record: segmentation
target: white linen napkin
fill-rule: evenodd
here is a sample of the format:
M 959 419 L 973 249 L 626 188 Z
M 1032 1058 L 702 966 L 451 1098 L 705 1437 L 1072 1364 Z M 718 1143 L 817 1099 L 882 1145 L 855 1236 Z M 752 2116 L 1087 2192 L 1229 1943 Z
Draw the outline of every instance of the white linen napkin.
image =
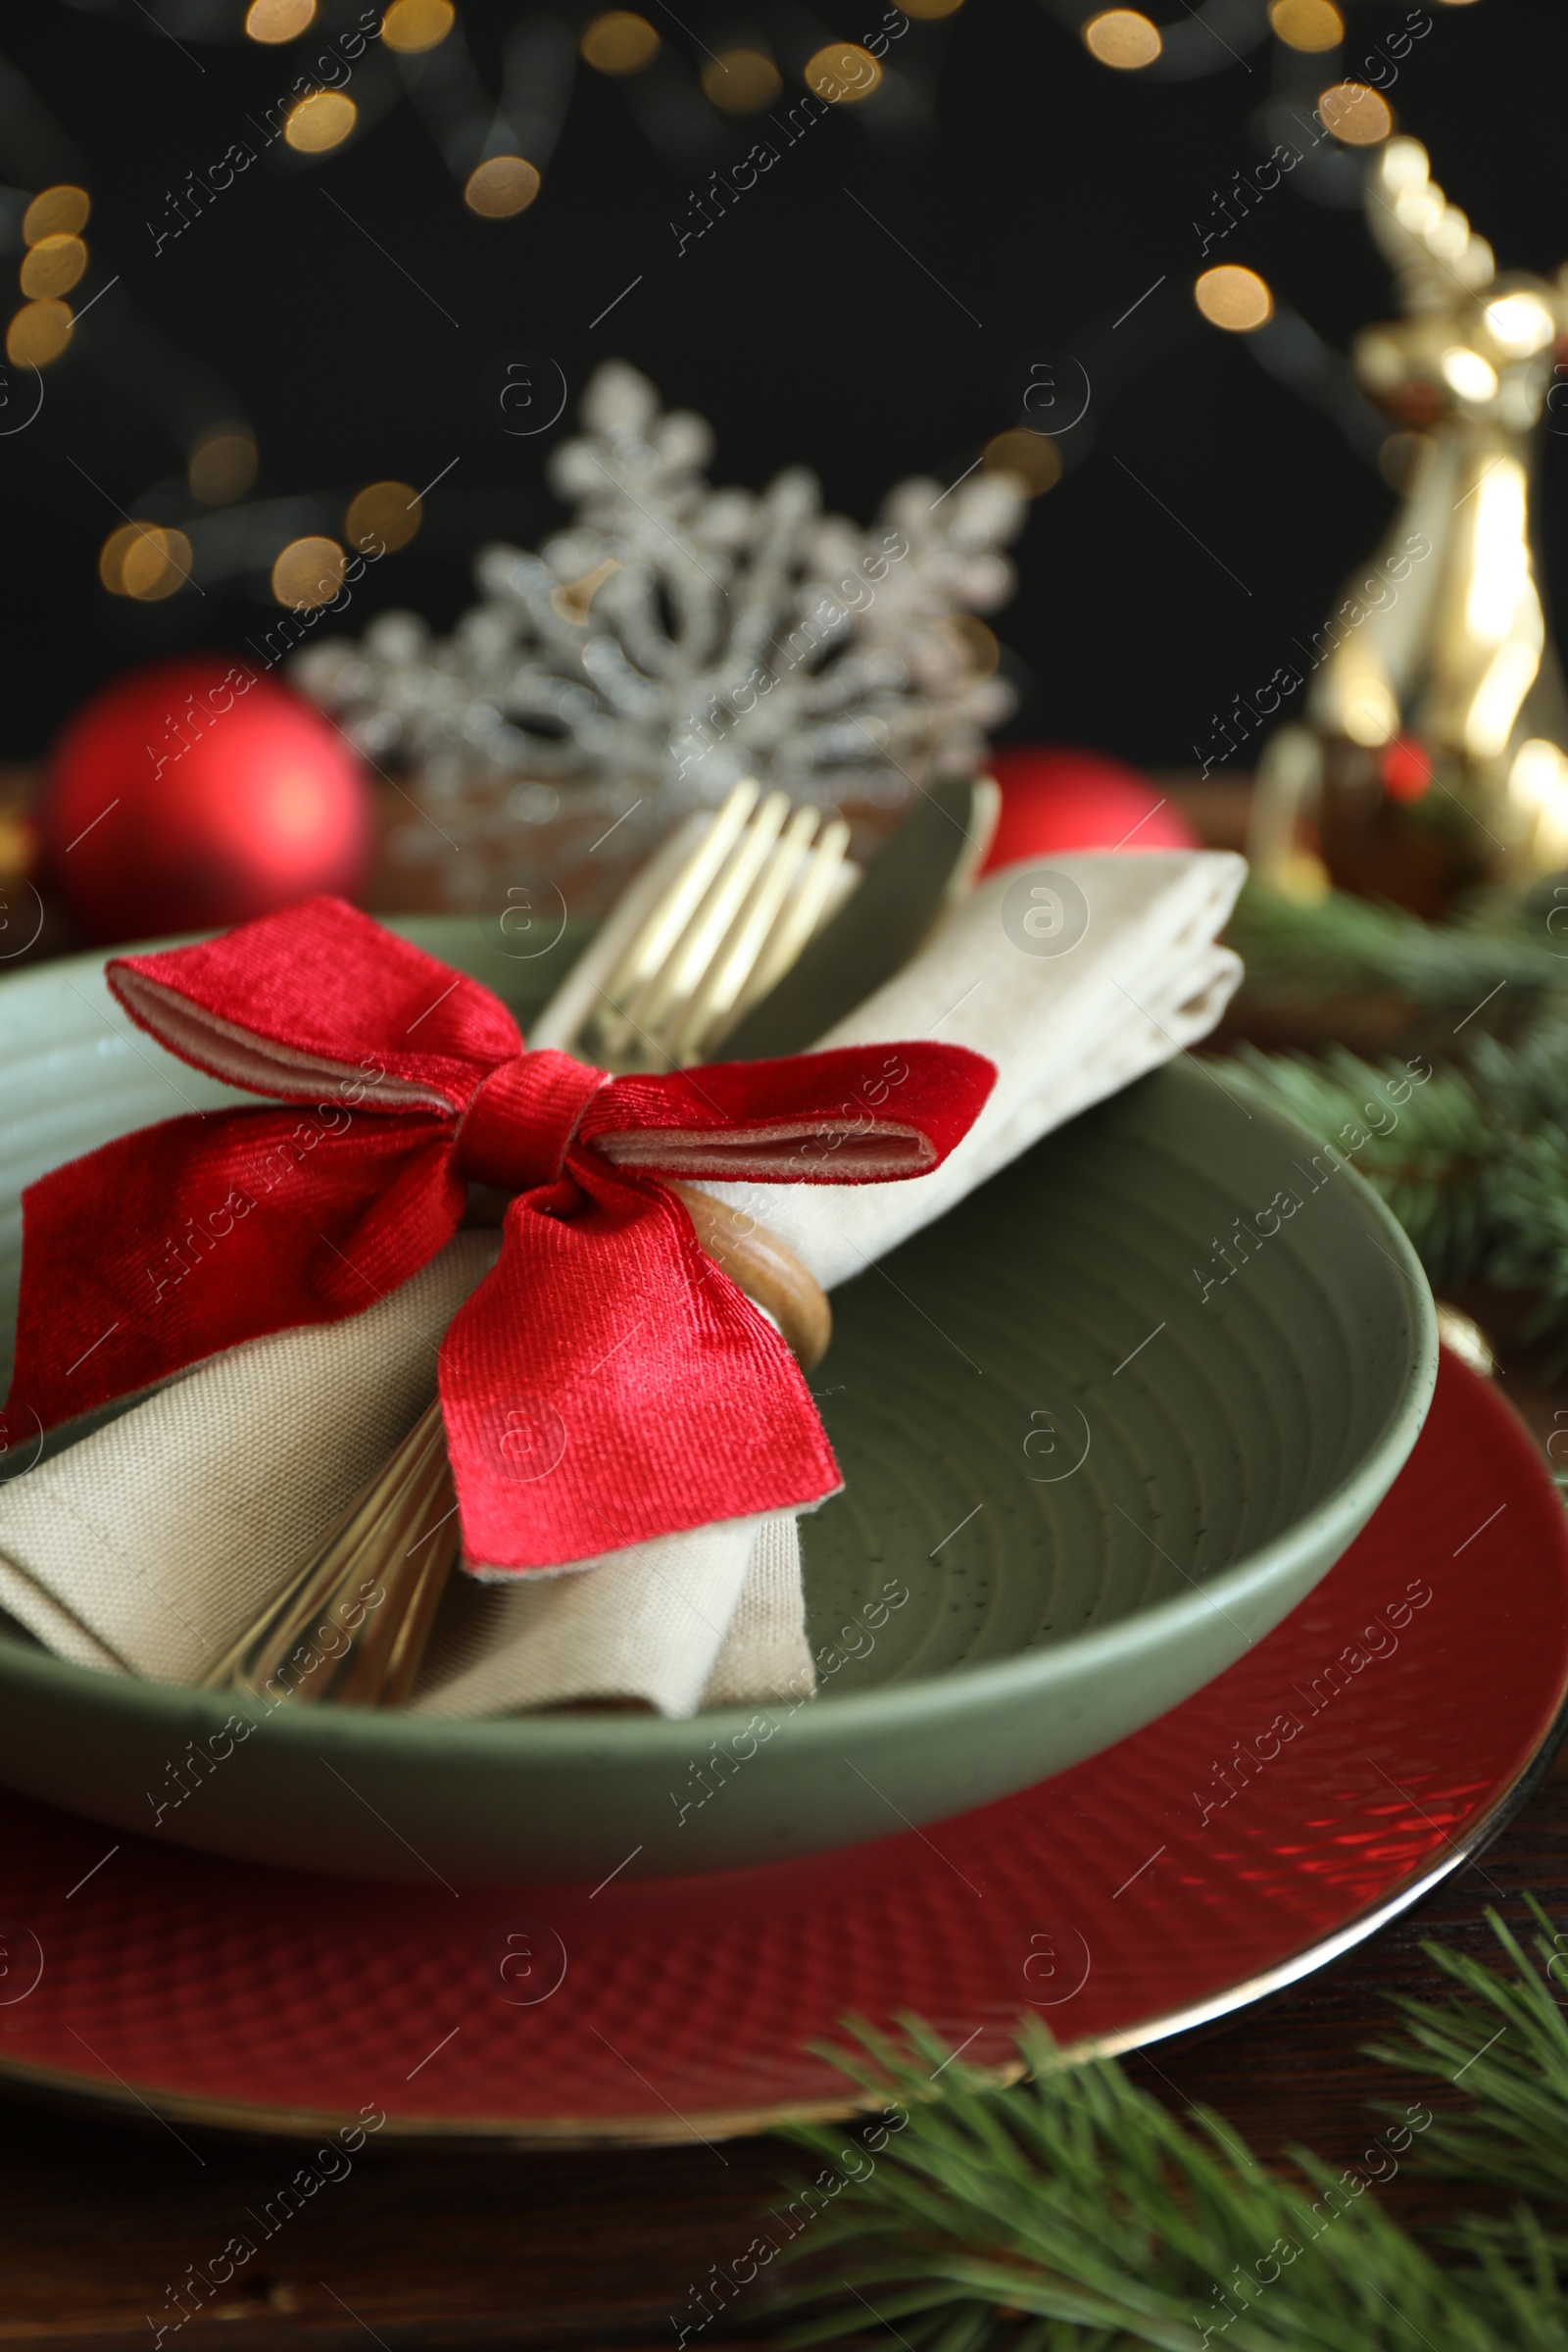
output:
M 241 1633 L 434 1396 L 436 1346 L 453 1312 L 494 1259 L 495 1237 L 464 1233 L 425 1270 L 359 1317 L 251 1343 L 191 1371 L 0 1491 L 0 1606 L 58 1654 L 105 1671 L 190 1683 Z M 1215 944 L 1246 870 L 1241 859 L 1218 852 L 1083 856 L 1002 870 L 946 914 L 914 961 L 819 1042 L 826 1046 L 933 1037 L 968 1046 L 998 1063 L 998 1083 L 973 1130 L 931 1177 L 863 1186 L 709 1186 L 785 1238 L 830 1289 L 944 1212 L 1044 1134 L 1208 1033 L 1240 979 L 1238 958 Z M 583 1702 L 636 1701 L 680 1718 L 706 1705 L 808 1695 L 813 1687 L 793 1512 L 739 1520 L 633 1546 L 548 1577 L 453 1577 L 411 1703 L 417 1712 L 465 1718 Z M 585 978 L 607 970 L 612 940 L 590 949 Z

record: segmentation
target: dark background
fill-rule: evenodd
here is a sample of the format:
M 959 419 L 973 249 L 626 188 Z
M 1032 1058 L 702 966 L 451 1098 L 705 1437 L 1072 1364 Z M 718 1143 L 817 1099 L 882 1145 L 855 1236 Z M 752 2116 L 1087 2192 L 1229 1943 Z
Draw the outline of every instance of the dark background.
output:
M 666 44 L 661 88 L 692 101 L 693 138 L 638 125 L 649 93 L 580 68 L 539 199 L 516 220 L 476 220 L 425 125 L 406 99 L 334 154 L 304 164 L 275 148 L 155 253 L 187 172 L 203 172 L 360 12 L 346 2 L 296 44 L 264 50 L 238 36 L 243 0 L 113 0 L 101 7 L 6 0 L 0 48 L 40 103 L 0 88 L 0 177 L 23 189 L 79 176 L 92 192 L 92 271 L 71 298 L 76 310 L 120 274 L 53 368 L 36 423 L 0 441 L 6 674 L 0 759 L 32 756 L 92 684 L 138 660 L 189 645 L 238 646 L 276 617 L 265 573 L 139 608 L 99 587 L 98 548 L 122 514 L 180 519 L 183 430 L 202 406 L 248 416 L 261 443 L 257 499 L 330 492 L 319 527 L 339 529 L 343 494 L 381 475 L 422 486 L 451 463 L 414 546 L 370 570 L 347 626 L 386 605 L 412 605 L 445 627 L 469 600 L 468 557 L 490 535 L 536 539 L 554 515 L 543 467 L 599 358 L 623 355 L 717 428 L 716 479 L 760 485 L 787 462 L 809 462 L 834 507 L 868 521 L 889 483 L 911 471 L 953 480 L 1006 422 L 1004 375 L 1022 354 L 1084 352 L 1096 389 L 1062 481 L 1031 508 L 1017 598 L 996 623 L 1027 691 L 1012 734 L 1088 742 L 1153 764 L 1187 762 L 1213 710 L 1269 674 L 1374 543 L 1394 503 L 1365 424 L 1359 454 L 1337 422 L 1268 375 L 1251 347 L 1200 321 L 1190 292 L 1215 192 L 1268 149 L 1258 114 L 1281 81 L 1310 103 L 1420 10 L 1348 1 L 1347 47 L 1312 59 L 1256 36 L 1263 0 L 1208 1 L 1220 72 L 1161 79 L 1107 71 L 1084 51 L 1071 0 L 974 0 L 892 45 L 912 131 L 868 106 L 834 110 L 679 259 L 673 230 L 710 170 L 743 158 L 766 119 L 717 117 L 696 97 L 703 52 L 748 31 L 727 0 L 646 1 Z M 1429 0 L 1430 31 L 1412 44 L 1390 93 L 1399 126 L 1428 142 L 1435 173 L 1509 265 L 1551 273 L 1568 251 L 1561 124 L 1568 47 L 1560 0 Z M 1250 264 L 1334 346 L 1390 309 L 1388 280 L 1355 210 L 1310 202 L 1294 175 L 1205 258 Z M 551 434 L 509 439 L 480 402 L 486 363 L 518 349 L 553 355 L 571 387 L 566 416 Z M 822 38 L 858 38 L 882 21 L 883 0 L 841 0 L 831 18 L 758 0 L 754 20 L 787 67 Z M 464 0 L 459 21 L 491 89 L 523 0 Z M 1548 436 L 1542 502 L 1548 576 L 1568 569 L 1568 451 Z M 1210 41 L 1201 18 L 1151 5 L 1193 42 Z M 1167 283 L 1111 335 L 1110 323 L 1163 273 Z M 595 328 L 594 319 L 639 272 L 643 281 Z M 31 379 L 11 370 L 10 415 Z

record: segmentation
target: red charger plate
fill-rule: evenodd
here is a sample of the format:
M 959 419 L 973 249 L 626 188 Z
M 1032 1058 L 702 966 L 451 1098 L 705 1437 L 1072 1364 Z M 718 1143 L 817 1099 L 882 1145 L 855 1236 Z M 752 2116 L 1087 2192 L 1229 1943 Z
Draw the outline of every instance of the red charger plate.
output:
M 126 1837 L 108 1849 L 100 1827 L 0 1790 L 0 2071 L 16 2080 L 177 2119 L 285 2131 L 330 2128 L 379 2108 L 404 2135 L 490 2134 L 525 2144 L 707 2138 L 849 2107 L 842 2076 L 808 2048 L 853 2012 L 884 2023 L 914 2009 L 981 2065 L 1008 2066 L 1014 2022 L 1032 2009 L 1065 2043 L 1119 2050 L 1227 2012 L 1321 1965 L 1386 1922 L 1487 1842 L 1543 1772 L 1568 1721 L 1568 1518 L 1525 1430 L 1490 1386 L 1446 1354 L 1427 1428 L 1382 1509 L 1321 1587 L 1247 1657 L 1179 1708 L 1098 1757 L 1005 1801 L 867 1847 L 710 1877 L 451 1891 L 333 1881 L 213 1859 Z

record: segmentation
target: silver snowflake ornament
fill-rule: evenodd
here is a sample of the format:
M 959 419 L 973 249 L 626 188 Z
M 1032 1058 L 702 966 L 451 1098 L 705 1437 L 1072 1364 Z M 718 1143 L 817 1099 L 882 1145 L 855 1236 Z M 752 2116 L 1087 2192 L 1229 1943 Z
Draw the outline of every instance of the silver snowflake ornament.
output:
M 745 774 L 817 805 L 885 812 L 932 777 L 973 772 L 1014 698 L 995 670 L 995 640 L 972 616 L 998 608 L 1013 590 L 1014 570 L 1001 549 L 1020 528 L 1027 499 L 1009 474 L 978 472 L 949 491 L 919 478 L 897 485 L 870 530 L 823 511 L 815 476 L 791 467 L 760 494 L 709 486 L 711 430 L 692 412 L 662 413 L 654 386 L 627 365 L 609 362 L 591 379 L 580 407 L 584 431 L 553 454 L 549 479 L 575 518 L 536 554 L 492 544 L 475 561 L 480 601 L 441 642 L 412 613 L 382 614 L 358 642 L 338 638 L 299 654 L 291 674 L 372 760 L 406 763 L 414 792 L 439 828 L 411 826 L 394 846 L 411 858 L 442 857 L 459 898 L 474 896 L 527 825 L 574 839 L 622 818 L 620 857 L 637 857 L 690 808 L 715 803 Z

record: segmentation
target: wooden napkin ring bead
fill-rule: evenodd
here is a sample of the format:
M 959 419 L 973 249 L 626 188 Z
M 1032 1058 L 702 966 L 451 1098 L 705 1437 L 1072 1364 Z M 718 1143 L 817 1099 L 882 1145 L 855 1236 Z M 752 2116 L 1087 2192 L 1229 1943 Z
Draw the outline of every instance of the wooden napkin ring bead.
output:
M 813 1275 L 791 1247 L 758 1220 L 693 1186 L 669 1179 L 667 1187 L 687 1206 L 700 1246 L 744 1293 L 771 1316 L 804 1371 L 810 1371 L 824 1355 L 833 1334 L 830 1301 Z
M 699 1244 L 738 1287 L 772 1318 L 804 1371 L 811 1371 L 825 1353 L 832 1335 L 832 1311 L 826 1295 L 798 1254 L 767 1227 L 692 1185 L 668 1180 L 667 1189 L 678 1196 L 690 1215 Z M 464 1223 L 468 1226 L 499 1227 L 511 1196 L 492 1187 L 473 1183 Z

